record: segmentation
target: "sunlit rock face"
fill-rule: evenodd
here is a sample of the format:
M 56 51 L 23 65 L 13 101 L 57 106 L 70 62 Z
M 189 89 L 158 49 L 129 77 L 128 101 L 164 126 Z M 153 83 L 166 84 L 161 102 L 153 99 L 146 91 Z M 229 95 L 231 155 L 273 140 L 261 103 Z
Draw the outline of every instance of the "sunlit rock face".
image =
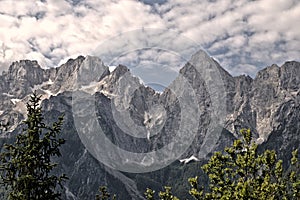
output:
M 261 144 L 261 148 L 274 148 L 279 151 L 282 158 L 288 158 L 290 149 L 299 148 L 300 126 L 300 62 L 286 62 L 283 66 L 272 65 L 258 72 L 254 78 L 244 75 L 233 77 L 203 51 L 198 51 L 180 71 L 179 75 L 185 79 L 194 92 L 198 101 L 186 105 L 195 106 L 199 109 L 198 116 L 191 116 L 189 120 L 199 119 L 197 131 L 189 148 L 177 159 L 184 162 L 176 162 L 170 167 L 151 174 L 130 174 L 111 169 L 107 167 L 94 158 L 82 143 L 75 127 L 72 109 L 72 91 L 80 90 L 85 94 L 91 95 L 95 100 L 97 120 L 107 137 L 117 146 L 127 151 L 142 153 L 156 151 L 168 144 L 176 137 L 176 131 L 180 128 L 183 116 L 181 104 L 181 99 L 174 91 L 182 87 L 180 78 L 175 79 L 169 88 L 161 88 L 157 91 L 150 86 L 144 86 L 137 77 L 132 76 L 127 66 L 120 65 L 113 69 L 106 66 L 99 58 L 88 56 L 71 59 L 58 68 L 46 69 L 41 68 L 36 61 L 30 61 L 26 60 L 12 63 L 8 70 L 0 76 L 0 119 L 11 123 L 9 132 L 1 134 L 1 146 L 5 142 L 10 142 L 14 134 L 21 131 L 20 123 L 26 116 L 26 103 L 33 90 L 42 95 L 42 106 L 44 110 L 44 117 L 47 122 L 52 122 L 60 115 L 65 114 L 62 135 L 66 140 L 66 144 L 62 148 L 62 156 L 56 160 L 59 164 L 56 173 L 66 173 L 69 178 L 63 189 L 64 199 L 93 199 L 100 185 L 108 185 L 111 191 L 123 199 L 143 199 L 143 191 L 147 184 L 157 187 L 168 184 L 170 179 L 179 181 L 184 175 L 180 170 L 183 166 L 187 174 L 195 174 L 194 163 L 201 163 L 210 155 L 212 151 L 219 150 L 231 144 L 234 139 L 240 137 L 239 130 L 243 128 L 250 128 L 254 134 L 254 140 Z M 208 80 L 197 69 L 196 63 L 206 67 L 214 67 L 218 72 L 220 79 L 214 79 L 214 75 Z M 213 128 L 208 127 L 213 119 L 212 113 L 220 113 L 217 109 L 226 107 L 224 119 Z M 208 85 L 210 81 L 221 82 L 224 88 L 224 94 L 211 94 Z M 203 144 L 207 138 L 211 139 L 207 153 L 203 154 Z M 129 132 L 132 128 L 130 124 L 140 131 L 138 137 L 131 136 Z M 225 106 L 213 105 L 213 97 L 221 98 Z M 218 138 L 208 138 L 214 131 L 222 131 Z M 127 114 L 114 112 L 114 104 L 117 110 L 125 109 Z M 121 122 L 115 120 L 127 116 L 130 121 Z M 111 158 L 118 159 L 117 155 Z

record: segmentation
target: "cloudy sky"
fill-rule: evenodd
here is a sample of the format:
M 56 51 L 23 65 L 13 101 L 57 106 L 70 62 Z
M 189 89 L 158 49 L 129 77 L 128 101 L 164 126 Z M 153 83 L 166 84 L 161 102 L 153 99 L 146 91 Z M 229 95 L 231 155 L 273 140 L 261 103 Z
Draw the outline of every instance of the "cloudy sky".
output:
M 38 60 L 41 66 L 45 68 L 58 66 L 69 58 L 74 58 L 79 55 L 102 55 L 97 52 L 109 43 L 113 49 L 116 35 L 125 34 L 125 40 L 131 37 L 136 30 L 152 29 L 166 32 L 182 39 L 176 43 L 178 46 L 187 44 L 185 40 L 193 41 L 197 48 L 205 50 L 233 75 L 246 74 L 253 76 L 260 69 L 274 63 L 281 65 L 288 60 L 300 60 L 300 1 L 296 0 L 182 0 L 161 0 L 157 1 L 151 0 L 136 1 L 130 0 L 14 0 L 0 0 L 0 66 L 2 70 L 8 67 L 11 61 L 23 59 L 31 59 Z M 142 55 L 146 64 L 150 60 L 150 65 L 139 72 L 150 74 L 149 66 L 155 67 L 168 63 L 167 58 L 179 65 L 178 52 L 167 50 L 152 50 L 148 48 L 140 54 L 140 49 L 125 52 L 109 64 L 117 64 L 129 58 L 135 59 L 138 55 Z M 164 41 L 170 37 L 159 37 Z M 138 46 L 143 49 L 143 42 Z M 180 68 L 176 65 L 175 71 Z

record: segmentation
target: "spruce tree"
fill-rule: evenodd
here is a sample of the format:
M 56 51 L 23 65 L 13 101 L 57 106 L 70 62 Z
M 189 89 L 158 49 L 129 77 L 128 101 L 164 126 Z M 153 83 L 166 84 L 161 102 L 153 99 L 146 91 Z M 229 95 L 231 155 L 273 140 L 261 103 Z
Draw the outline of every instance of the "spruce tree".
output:
M 8 200 L 50 200 L 61 199 L 61 193 L 59 190 L 58 186 L 62 187 L 63 181 L 67 179 L 65 174 L 58 176 L 53 173 L 53 170 L 58 164 L 53 162 L 53 157 L 61 156 L 60 150 L 60 146 L 65 143 L 65 139 L 59 138 L 63 121 L 63 117 L 59 117 L 58 121 L 49 126 L 44 123 L 44 119 L 42 115 L 42 111 L 39 103 L 41 99 L 38 95 L 34 93 L 27 104 L 27 118 L 23 123 L 25 126 L 22 133 L 17 135 L 14 143 L 10 144 L 5 144 L 1 153 L 1 164 L 0 166 L 2 182 L 8 191 Z
M 234 141 L 233 146 L 226 148 L 224 153 L 220 152 L 216 152 L 210 159 L 208 163 L 201 168 L 208 174 L 210 182 L 208 190 L 204 190 L 198 183 L 198 177 L 190 178 L 189 181 L 192 187 L 189 193 L 196 199 L 213 199 L 260 200 L 271 199 L 300 200 L 300 181 L 298 155 L 298 151 L 296 150 L 292 152 L 291 166 L 289 170 L 285 171 L 283 169 L 282 160 L 278 160 L 274 150 L 266 150 L 260 155 L 257 150 L 258 145 L 253 142 L 250 130 L 242 130 L 243 139 Z

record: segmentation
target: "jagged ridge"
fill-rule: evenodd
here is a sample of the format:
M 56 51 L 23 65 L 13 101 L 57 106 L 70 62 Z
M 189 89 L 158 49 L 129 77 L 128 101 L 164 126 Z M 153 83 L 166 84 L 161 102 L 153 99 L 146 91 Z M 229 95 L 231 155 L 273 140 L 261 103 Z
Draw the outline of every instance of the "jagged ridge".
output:
M 99 185 L 110 184 L 122 189 L 113 191 L 123 195 L 125 199 L 142 199 L 135 177 L 131 179 L 122 173 L 107 169 L 90 155 L 81 143 L 73 123 L 72 108 L 72 96 L 71 92 L 76 84 L 79 70 L 97 66 L 103 70 L 100 77 L 96 72 L 91 85 L 84 85 L 84 90 L 96 96 L 99 118 L 99 122 L 106 130 L 107 135 L 115 144 L 124 149 L 135 152 L 146 152 L 159 149 L 170 141 L 174 136 L 174 131 L 178 128 L 180 120 L 180 105 L 176 96 L 171 90 L 165 90 L 162 94 L 156 93 L 153 89 L 141 85 L 138 79 L 132 76 L 127 67 L 120 65 L 111 73 L 99 58 L 89 56 L 85 57 L 81 56 L 75 59 L 71 59 L 62 66 L 52 69 L 42 69 L 36 61 L 24 61 L 14 62 L 0 77 L 1 102 L 0 109 L 0 118 L 9 121 L 15 125 L 10 128 L 18 130 L 17 125 L 23 119 L 26 111 L 25 106 L 28 96 L 35 90 L 43 95 L 43 108 L 45 109 L 46 119 L 50 121 L 61 113 L 65 113 L 65 122 L 63 130 L 67 142 L 62 151 L 64 156 L 58 161 L 62 164 L 60 170 L 68 173 L 71 179 L 66 186 L 66 194 L 65 199 L 92 199 Z M 212 149 L 216 150 L 221 149 L 235 137 L 239 137 L 238 132 L 240 128 L 248 127 L 255 133 L 255 137 L 259 143 L 263 143 L 262 147 L 273 147 L 279 150 L 282 157 L 288 157 L 287 153 L 290 149 L 299 147 L 300 125 L 299 121 L 300 101 L 300 63 L 293 61 L 287 62 L 280 67 L 273 65 L 258 72 L 254 79 L 245 75 L 233 77 L 204 52 L 200 51 L 191 57 L 191 62 L 186 64 L 179 72 L 189 81 L 196 92 L 201 112 L 198 132 L 194 142 L 182 158 L 193 156 L 197 157 L 201 150 L 201 144 L 205 135 L 208 134 L 207 127 L 210 117 L 209 111 L 211 102 L 210 96 L 207 92 L 205 82 L 190 63 L 200 62 L 207 63 L 215 63 L 219 70 L 226 90 L 226 98 L 224 102 L 227 108 L 226 120 L 224 126 L 224 134 Z M 137 89 L 129 96 L 131 100 L 127 102 L 130 116 L 137 125 L 146 126 L 146 118 L 155 117 L 150 108 L 160 102 L 166 110 L 167 118 L 161 118 L 165 124 L 161 134 L 151 136 L 151 143 L 145 139 L 138 139 L 128 135 L 118 127 L 113 118 L 110 105 L 119 83 L 118 81 L 124 74 L 128 75 L 129 80 L 137 85 Z M 151 125 L 150 131 L 154 131 L 162 125 L 157 122 Z

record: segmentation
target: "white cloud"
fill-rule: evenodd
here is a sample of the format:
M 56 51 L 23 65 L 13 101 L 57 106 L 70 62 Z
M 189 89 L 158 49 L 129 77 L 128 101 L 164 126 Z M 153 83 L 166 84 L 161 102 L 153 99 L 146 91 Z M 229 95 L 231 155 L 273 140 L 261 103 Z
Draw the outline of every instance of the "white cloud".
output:
M 96 48 L 117 34 L 143 28 L 155 28 L 167 30 L 157 37 L 157 43 L 162 45 L 168 43 L 172 46 L 182 47 L 190 42 L 187 40 L 192 40 L 199 44 L 198 48 L 203 47 L 227 69 L 235 74 L 244 73 L 254 74 L 256 70 L 272 62 L 280 64 L 287 60 L 299 59 L 299 51 L 300 31 L 299 27 L 300 11 L 300 4 L 298 0 L 280 0 L 276 1 L 270 0 L 251 1 L 243 0 L 236 1 L 230 0 L 201 1 L 193 0 L 171 0 L 161 4 L 151 5 L 132 0 L 101 0 L 97 1 L 91 0 L 82 0 L 74 6 L 71 0 L 49 0 L 44 2 L 33 0 L 1 0 L 0 5 L 0 66 L 2 67 L 15 60 L 26 59 L 35 59 L 45 67 L 56 66 L 66 58 L 95 53 Z M 160 51 L 161 55 L 149 54 L 146 60 L 153 60 L 158 63 L 167 63 L 168 58 L 171 63 L 178 62 L 175 57 Z M 137 43 L 143 44 L 143 37 L 134 34 Z M 174 33 L 178 37 L 186 37 L 186 40 L 177 40 L 169 36 Z M 117 41 L 110 40 L 111 47 L 118 47 Z M 127 43 L 123 40 L 123 45 L 138 45 Z M 137 56 L 146 56 L 147 52 Z M 126 61 L 124 57 L 118 61 Z M 254 64 L 258 65 L 255 70 Z M 130 53 L 133 59 L 134 54 Z M 193 49 L 189 51 L 190 55 Z
M 252 65 L 248 64 L 239 64 L 239 65 L 235 67 L 233 71 L 229 69 L 230 72 L 234 75 L 238 75 L 243 74 L 247 75 L 251 74 L 249 75 L 254 75 L 257 71 L 257 66 Z

